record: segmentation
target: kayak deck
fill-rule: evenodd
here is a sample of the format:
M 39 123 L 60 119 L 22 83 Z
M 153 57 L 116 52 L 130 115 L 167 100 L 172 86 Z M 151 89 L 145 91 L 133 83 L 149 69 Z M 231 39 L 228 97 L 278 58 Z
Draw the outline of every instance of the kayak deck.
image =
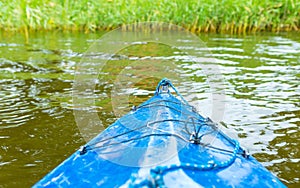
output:
M 164 79 L 159 83 L 154 96 L 118 120 L 89 142 L 84 147 L 77 151 L 42 179 L 33 186 L 36 187 L 81 187 L 85 186 L 92 187 L 210 187 L 255 187 L 259 186 L 268 187 L 286 187 L 278 179 L 266 169 L 254 158 L 246 153 L 239 145 L 237 141 L 226 136 L 209 118 L 205 118 L 198 114 L 195 109 L 186 102 L 168 80 Z M 179 96 L 177 99 L 166 87 L 172 87 Z

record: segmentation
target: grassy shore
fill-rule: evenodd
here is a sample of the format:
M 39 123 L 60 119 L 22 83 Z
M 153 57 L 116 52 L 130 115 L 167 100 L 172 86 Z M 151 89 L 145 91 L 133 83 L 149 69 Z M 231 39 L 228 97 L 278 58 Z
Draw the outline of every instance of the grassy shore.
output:
M 0 1 L 0 30 L 21 31 L 26 32 L 40 30 L 66 30 L 90 32 L 98 30 L 109 30 L 126 24 L 149 21 L 157 21 L 175 24 L 182 26 L 194 32 L 211 32 L 240 33 L 264 31 L 281 31 L 300 30 L 300 0 L 178 0 L 174 1 L 164 0 L 134 0 L 130 1 L 120 0 L 42 0 L 12 0 L 10 1 Z

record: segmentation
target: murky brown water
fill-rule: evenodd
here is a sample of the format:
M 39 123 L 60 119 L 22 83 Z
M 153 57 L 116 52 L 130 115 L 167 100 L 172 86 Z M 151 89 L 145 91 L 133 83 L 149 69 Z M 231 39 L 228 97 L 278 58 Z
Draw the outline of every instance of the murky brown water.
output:
M 73 109 L 77 107 L 72 104 L 72 91 L 75 67 L 80 61 L 83 54 L 94 41 L 100 37 L 102 33 L 96 34 L 79 34 L 49 33 L 31 34 L 27 43 L 22 34 L 14 34 L 0 33 L 0 172 L 0 187 L 8 187 L 31 186 L 86 142 L 82 137 L 74 119 Z M 209 48 L 203 49 L 193 49 L 202 52 L 208 49 L 218 64 L 224 80 L 226 99 L 226 106 L 223 119 L 221 123 L 230 130 L 234 130 L 243 146 L 247 148 L 266 167 L 275 174 L 287 185 L 291 187 L 300 187 L 300 155 L 299 151 L 300 137 L 300 37 L 299 33 L 277 34 L 265 33 L 259 35 L 237 36 L 211 34 L 199 36 Z M 206 116 L 210 116 L 211 92 L 205 76 L 194 67 L 192 62 L 187 61 L 181 53 L 173 49 L 168 51 L 166 46 L 151 44 L 137 44 L 132 47 L 124 50 L 111 62 L 114 66 L 107 66 L 102 77 L 106 82 L 98 83 L 93 97 L 98 99 L 96 105 L 86 110 L 97 111 L 105 127 L 117 119 L 110 102 L 111 85 L 115 76 L 124 68 L 116 69 L 116 65 L 123 65 L 127 62 L 145 57 L 145 61 L 176 62 L 171 66 L 175 67 L 177 76 L 186 78 L 187 82 L 180 83 L 179 91 Z M 151 96 L 158 78 L 151 78 L 147 81 L 143 80 L 138 83 L 128 96 L 131 103 L 138 104 Z

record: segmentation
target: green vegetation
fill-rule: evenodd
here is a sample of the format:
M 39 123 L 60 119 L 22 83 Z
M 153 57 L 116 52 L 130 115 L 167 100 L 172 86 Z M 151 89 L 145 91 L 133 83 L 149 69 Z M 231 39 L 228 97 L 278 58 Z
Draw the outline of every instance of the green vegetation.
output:
M 3 30 L 25 31 L 24 32 L 39 30 L 66 30 L 83 31 L 87 32 L 99 30 L 109 30 L 127 24 L 149 21 L 154 21 L 165 22 L 180 25 L 194 32 L 215 32 L 238 33 L 265 31 L 279 31 L 300 30 L 300 0 L 178 0 L 174 1 L 164 0 L 133 0 L 131 1 L 119 0 L 46 0 L 42 1 L 38 0 L 10 0 L 12 1 L 0 0 L 0 28 Z

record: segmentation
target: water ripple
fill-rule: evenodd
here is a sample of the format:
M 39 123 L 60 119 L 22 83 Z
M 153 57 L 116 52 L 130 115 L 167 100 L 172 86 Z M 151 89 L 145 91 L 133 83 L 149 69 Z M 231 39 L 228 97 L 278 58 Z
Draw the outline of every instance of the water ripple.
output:
M 19 184 L 28 183 L 28 176 L 36 174 L 35 181 L 74 151 L 81 142 L 79 133 L 74 122 L 72 110 L 98 113 L 101 120 L 107 125 L 113 123 L 116 119 L 111 103 L 111 92 L 114 86 L 114 80 L 121 72 L 123 68 L 129 78 L 135 77 L 132 64 L 136 62 L 149 62 L 160 64 L 172 62 L 172 66 L 161 66 L 154 67 L 161 71 L 167 70 L 174 76 L 173 80 L 184 97 L 200 111 L 205 116 L 212 116 L 212 90 L 207 75 L 199 65 L 206 64 L 218 65 L 223 80 L 221 87 L 226 95 L 225 102 L 224 117 L 221 123 L 239 137 L 239 141 L 260 161 L 289 185 L 299 184 L 299 126 L 300 88 L 299 84 L 300 60 L 300 42 L 299 35 L 269 34 L 265 36 L 253 35 L 246 36 L 212 35 L 203 38 L 208 48 L 195 48 L 190 41 L 183 41 L 183 45 L 167 54 L 162 53 L 165 48 L 156 47 L 142 50 L 131 51 L 127 54 L 123 51 L 119 54 L 104 54 L 100 52 L 85 55 L 86 59 L 110 60 L 99 74 L 99 67 L 89 63 L 83 64 L 83 74 L 89 75 L 99 75 L 99 79 L 89 80 L 96 87 L 78 92 L 72 90 L 75 69 L 89 45 L 95 41 L 95 36 L 73 34 L 72 36 L 62 34 L 54 40 L 52 35 L 45 34 L 39 38 L 33 38 L 34 44 L 20 45 L 18 36 L 14 42 L 0 42 L 0 137 L 1 143 L 0 167 L 7 169 L 4 174 L 11 171 L 20 170 L 19 174 L 25 174 L 26 179 Z M 137 105 L 152 95 L 157 79 L 152 77 L 138 83 L 132 87 L 121 91 L 130 99 L 129 105 Z M 95 101 L 87 105 L 74 105 L 72 99 L 73 95 L 87 101 Z M 193 51 L 205 56 L 201 58 L 192 58 L 181 51 L 183 50 Z M 145 67 L 138 67 L 149 76 L 154 75 L 156 69 L 150 70 Z M 148 44 L 141 42 L 135 42 L 135 46 Z M 128 104 L 124 104 L 121 108 L 127 108 Z M 10 174 L 11 179 L 15 179 L 14 174 Z M 6 180 L 5 184 L 11 184 Z

